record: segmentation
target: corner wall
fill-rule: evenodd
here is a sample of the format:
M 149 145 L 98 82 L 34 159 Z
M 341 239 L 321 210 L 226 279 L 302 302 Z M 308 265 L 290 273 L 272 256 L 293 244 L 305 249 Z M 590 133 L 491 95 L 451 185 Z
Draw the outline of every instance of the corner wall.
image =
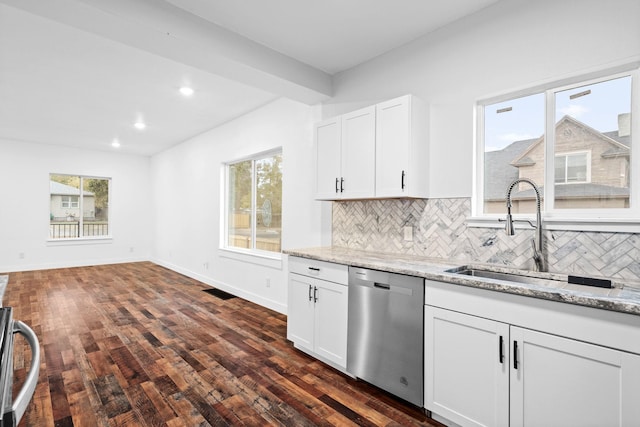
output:
M 320 223 L 330 224 L 330 210 L 313 200 L 315 158 L 313 154 L 313 139 L 312 124 L 319 119 L 318 109 L 285 99 L 279 99 L 250 113 L 191 139 L 152 158 L 151 169 L 153 192 L 155 249 L 152 258 L 155 262 L 208 284 L 280 312 L 287 312 L 287 258 L 284 254 L 281 262 L 269 261 L 251 256 L 242 256 L 220 249 L 221 226 L 224 222 L 222 197 L 224 193 L 222 171 L 224 163 L 279 147 L 283 149 L 283 216 L 282 249 L 317 246 L 330 239 L 329 235 L 322 236 Z
M 128 262 L 147 260 L 151 252 L 151 230 L 148 219 L 154 214 L 150 208 L 149 161 L 148 157 L 6 140 L 0 140 L 0 150 L 2 161 L 0 172 L 0 271 L 7 272 Z M 113 238 L 108 240 L 72 241 L 48 241 L 50 208 L 49 195 L 49 173 L 97 176 L 111 178 L 111 198 L 109 202 L 109 212 Z

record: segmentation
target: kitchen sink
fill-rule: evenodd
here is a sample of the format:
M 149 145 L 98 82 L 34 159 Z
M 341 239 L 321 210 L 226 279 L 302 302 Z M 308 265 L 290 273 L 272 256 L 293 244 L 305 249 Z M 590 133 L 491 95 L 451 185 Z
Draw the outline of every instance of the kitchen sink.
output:
M 446 270 L 446 272 L 451 273 L 474 277 L 491 279 L 512 282 L 549 287 L 560 288 L 567 285 L 567 279 L 561 280 L 551 278 L 545 278 L 528 275 L 524 272 L 522 274 L 507 272 L 502 272 L 470 267 L 466 266 Z

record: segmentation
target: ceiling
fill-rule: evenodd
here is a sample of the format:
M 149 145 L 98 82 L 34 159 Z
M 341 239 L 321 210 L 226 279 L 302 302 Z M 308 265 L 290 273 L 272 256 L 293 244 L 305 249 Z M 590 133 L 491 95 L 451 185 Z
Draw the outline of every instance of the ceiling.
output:
M 346 70 L 494 3 L 499 0 L 399 0 L 392 2 L 380 0 L 322 0 L 246 0 L 240 1 L 198 0 L 0 0 L 0 138 L 145 155 L 152 155 L 283 96 L 312 105 L 332 96 L 331 75 Z M 179 94 L 180 86 L 191 86 L 196 92 L 189 98 Z M 138 131 L 132 125 L 140 119 L 148 126 Z M 117 139 L 121 146 L 116 149 L 110 145 Z

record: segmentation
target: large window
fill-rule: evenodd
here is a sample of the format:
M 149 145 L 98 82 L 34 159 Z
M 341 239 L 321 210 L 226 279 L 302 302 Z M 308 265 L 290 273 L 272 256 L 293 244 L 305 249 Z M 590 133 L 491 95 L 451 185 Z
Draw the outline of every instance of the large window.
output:
M 109 218 L 109 199 L 110 179 L 58 174 L 50 174 L 49 181 L 50 190 L 49 195 L 50 216 L 49 221 L 49 239 L 72 239 L 106 237 L 110 235 Z
M 226 230 L 225 247 L 252 252 L 281 252 L 282 210 L 282 156 L 280 151 L 258 155 L 248 159 L 226 164 L 227 183 L 226 212 Z
M 638 218 L 640 211 L 640 181 L 631 179 L 631 175 L 640 176 L 639 152 L 632 142 L 633 118 L 632 110 L 638 103 L 637 70 L 578 81 L 566 82 L 519 95 L 491 99 L 478 104 L 476 177 L 474 215 L 478 217 L 498 217 L 506 212 L 506 191 L 513 180 L 527 178 L 535 182 L 541 190 L 543 212 L 548 219 L 584 219 L 602 221 Z M 512 191 L 512 213 L 530 214 L 535 211 L 535 193 L 527 183 L 520 183 Z

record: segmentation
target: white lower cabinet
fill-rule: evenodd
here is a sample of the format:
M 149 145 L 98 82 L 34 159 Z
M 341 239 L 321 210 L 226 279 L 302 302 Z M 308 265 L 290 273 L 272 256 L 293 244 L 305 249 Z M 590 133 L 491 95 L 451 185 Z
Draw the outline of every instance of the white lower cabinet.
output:
M 301 274 L 290 272 L 288 289 L 289 293 L 287 329 L 287 337 L 299 348 L 315 356 L 340 368 L 346 369 L 347 339 L 348 288 L 346 280 L 346 266 L 334 266 L 317 262 L 306 267 L 313 275 L 337 277 L 341 281 L 342 271 L 335 271 L 336 267 L 345 267 L 344 283 L 337 283 Z M 293 270 L 302 270 L 297 266 Z
M 511 426 L 574 426 L 579 427 L 594 426 L 640 426 L 640 356 L 604 347 L 512 326 L 511 337 L 512 364 L 510 381 L 511 387 Z
M 426 408 L 460 425 L 467 426 L 507 426 L 509 421 L 509 371 L 508 360 L 509 326 L 502 323 L 426 305 L 425 310 L 425 404 Z
M 425 305 L 425 405 L 428 410 L 460 426 L 577 426 L 640 426 L 640 356 L 630 353 L 511 325 L 506 323 Z

